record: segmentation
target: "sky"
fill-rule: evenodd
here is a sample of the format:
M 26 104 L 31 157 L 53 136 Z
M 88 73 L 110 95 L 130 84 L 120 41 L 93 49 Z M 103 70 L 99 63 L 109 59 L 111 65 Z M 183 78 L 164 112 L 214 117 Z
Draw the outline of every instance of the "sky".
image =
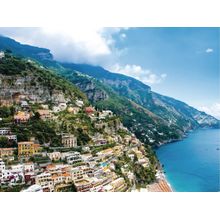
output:
M 220 59 L 219 55 L 220 47 L 220 28 L 110 28 L 78 27 L 67 27 L 22 28 L 0 28 L 0 34 L 10 37 L 20 42 L 50 49 L 56 60 L 63 61 L 99 65 L 111 71 L 128 75 L 138 79 L 144 83 L 151 86 L 153 91 L 181 100 L 192 106 L 204 111 L 220 119 L 220 76 L 219 67 Z

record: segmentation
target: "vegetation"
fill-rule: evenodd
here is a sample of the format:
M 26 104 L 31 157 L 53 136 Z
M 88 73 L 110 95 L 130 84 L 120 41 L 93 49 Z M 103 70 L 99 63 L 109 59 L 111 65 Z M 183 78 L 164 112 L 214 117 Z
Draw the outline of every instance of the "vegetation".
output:
M 24 62 L 23 63 L 21 58 L 12 56 L 10 53 L 6 52 L 5 55 L 5 57 L 0 60 L 0 74 L 7 75 L 15 75 L 19 74 L 26 69 L 26 64 Z
M 8 138 L 4 136 L 0 136 L 0 147 L 2 148 L 7 147 L 8 143 Z
M 5 106 L 0 106 L 0 118 L 7 118 L 13 115 L 15 111 L 15 110 L 13 106 L 9 107 Z
M 35 139 L 39 141 L 40 144 L 43 144 L 48 143 L 53 146 L 56 147 L 62 146 L 61 145 L 61 138 L 56 132 L 56 125 L 54 122 L 50 121 L 45 121 L 32 117 L 27 123 L 23 124 L 15 124 L 12 128 L 12 132 L 18 135 L 17 136 L 18 141 L 26 141 L 31 139 L 29 138 L 35 137 Z
M 101 151 L 104 150 L 114 147 L 116 144 L 114 143 L 110 143 L 112 144 L 107 144 L 103 145 L 95 146 L 92 147 L 92 154 L 96 154 L 96 153 Z

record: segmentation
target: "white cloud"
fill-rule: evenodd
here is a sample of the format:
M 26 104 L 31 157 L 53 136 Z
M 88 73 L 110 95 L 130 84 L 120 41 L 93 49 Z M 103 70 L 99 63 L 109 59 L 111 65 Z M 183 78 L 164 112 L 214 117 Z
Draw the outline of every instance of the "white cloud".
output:
M 201 111 L 203 111 L 210 115 L 211 115 L 219 119 L 220 119 L 220 103 L 214 103 L 213 105 L 209 106 L 204 106 L 197 108 Z
M 113 66 L 109 69 L 109 70 L 113 72 L 120 73 L 130 76 L 139 80 L 146 84 L 157 84 L 162 82 L 167 76 L 166 74 L 156 74 L 151 71 L 152 70 L 143 69 L 141 66 L 137 65 L 130 65 L 128 64 L 124 66 L 122 66 L 118 64 L 117 64 Z
M 66 61 L 80 63 L 87 63 L 99 65 L 105 65 L 105 63 L 112 62 L 118 58 L 116 57 L 121 55 L 121 51 L 115 47 L 115 42 L 113 36 L 115 34 L 120 34 L 122 28 L 100 28 L 88 27 L 84 28 L 78 27 L 45 27 L 41 28 L 0 28 L 0 34 L 8 36 L 22 43 L 29 44 L 50 49 L 55 58 L 60 61 Z
M 207 48 L 205 52 L 207 53 L 211 53 L 215 51 L 211 48 Z
M 121 33 L 123 34 L 120 34 L 120 38 L 123 42 L 124 38 L 125 40 L 127 36 L 125 33 Z
M 67 27 L 53 27 L 31 28 L 0 28 L 0 34 L 10 37 L 22 43 L 33 45 L 50 49 L 56 60 L 61 61 L 80 63 L 86 63 L 106 67 L 112 71 L 125 74 L 135 78 L 147 84 L 153 84 L 162 82 L 166 78 L 166 74 L 158 75 L 137 65 L 128 65 L 122 66 L 117 64 L 120 57 L 124 55 L 127 51 L 127 48 L 117 49 L 114 36 L 118 35 L 121 40 L 124 40 L 127 36 L 125 32 L 128 28 L 114 28 L 76 27 Z M 107 67 L 111 66 L 111 68 Z

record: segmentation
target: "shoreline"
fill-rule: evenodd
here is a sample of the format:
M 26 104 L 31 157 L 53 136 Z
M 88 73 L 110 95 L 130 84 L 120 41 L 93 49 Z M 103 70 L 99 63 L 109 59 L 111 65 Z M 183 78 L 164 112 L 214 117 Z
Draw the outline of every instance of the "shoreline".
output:
M 168 180 L 164 172 L 164 171 L 162 171 L 163 173 L 162 174 L 164 179 L 170 188 L 171 192 L 175 192 L 175 191 L 172 186 L 170 182 Z
M 168 179 L 166 173 L 164 169 L 165 168 L 163 163 L 159 160 L 159 158 L 157 154 L 157 150 L 161 147 L 157 146 L 153 147 L 153 149 L 154 149 L 158 160 L 160 165 L 160 169 L 157 170 L 160 170 L 161 174 L 161 178 L 162 178 L 166 181 L 170 188 L 172 192 L 178 192 L 173 188 L 171 183 Z M 209 128 L 205 127 L 206 128 L 198 128 L 193 130 L 189 130 L 181 140 L 177 141 L 174 142 L 184 141 L 186 139 L 191 138 L 189 137 L 193 134 L 191 133 L 196 133 L 200 131 L 209 130 L 220 130 L 220 128 L 211 128 L 213 127 Z M 168 144 L 171 144 L 172 142 L 170 143 L 165 143 L 161 145 L 160 146 Z M 219 150 L 217 147 L 216 150 Z M 168 160 L 167 164 L 169 162 Z M 172 180 L 175 181 L 175 179 Z
M 154 149 L 152 150 L 156 150 L 165 145 L 170 144 L 177 142 L 182 141 L 189 136 L 189 134 L 196 130 L 200 129 L 198 128 L 196 129 L 191 129 L 185 132 L 181 138 L 177 139 L 168 140 L 162 143 L 161 143 L 158 145 L 151 147 Z M 172 186 L 170 182 L 168 180 L 164 170 L 160 161 L 159 160 L 158 156 L 156 155 L 157 158 L 160 166 L 159 172 L 159 176 L 158 180 L 160 181 L 164 181 L 166 183 L 170 190 L 169 192 L 175 192 L 175 191 Z M 167 191 L 163 191 L 161 192 L 165 192 Z

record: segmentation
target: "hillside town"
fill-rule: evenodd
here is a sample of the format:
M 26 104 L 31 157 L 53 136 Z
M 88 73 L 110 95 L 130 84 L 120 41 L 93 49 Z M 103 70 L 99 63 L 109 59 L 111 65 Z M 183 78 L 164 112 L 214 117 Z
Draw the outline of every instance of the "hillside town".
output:
M 95 132 L 91 139 L 90 144 L 83 146 L 79 146 L 75 135 L 71 133 L 64 133 L 60 134 L 61 141 L 61 146 L 55 147 L 45 143 L 41 144 L 33 137 L 25 141 L 17 141 L 17 134 L 13 132 L 10 127 L 0 127 L 1 148 L 0 149 L 0 182 L 2 190 L 9 188 L 16 188 L 25 192 L 53 192 L 66 191 L 89 192 L 93 191 L 98 192 L 112 192 L 137 191 L 135 176 L 131 163 L 135 163 L 147 169 L 150 165 L 149 159 L 145 151 L 143 144 L 132 134 L 126 129 L 112 112 L 108 110 L 98 111 L 91 106 L 85 108 L 82 100 L 77 100 L 75 107 L 69 106 L 64 102 L 58 104 L 50 110 L 47 105 L 41 103 L 41 108 L 33 112 L 31 106 L 27 101 L 22 100 L 23 96 L 16 104 L 16 110 L 13 115 L 11 125 L 16 124 L 24 126 L 31 118 L 38 115 L 40 120 L 46 121 L 51 120 L 55 121 L 59 119 L 59 115 L 63 112 L 67 114 L 76 116 L 81 111 L 93 122 L 96 130 L 101 132 Z M 163 186 L 162 182 L 164 182 L 163 178 L 159 177 L 154 184 L 156 186 L 146 185 L 145 191 L 171 191 L 167 185 Z M 7 144 L 10 143 L 11 147 L 6 147 L 2 144 L 4 139 L 7 139 Z M 119 166 L 118 161 L 128 160 L 128 163 Z M 1 99 L 1 105 L 6 102 Z M 5 119 L 1 118 L 1 125 Z M 8 101 L 7 106 L 11 105 Z M 115 122 L 111 124 L 108 122 Z
M 119 117 L 110 110 L 106 109 L 99 110 L 92 106 L 79 91 L 62 79 L 56 77 L 48 71 L 29 60 L 24 63 L 8 54 L 8 61 L 1 64 L 3 69 L 0 75 L 0 185 L 0 191 L 45 192 L 61 192 L 65 191 L 82 192 L 105 192 L 148 191 L 172 191 L 167 183 L 156 158 L 149 146 L 145 146 L 140 140 L 123 125 Z M 9 62 L 16 63 L 15 69 L 12 68 L 10 75 L 4 75 L 5 71 L 10 71 Z M 16 68 L 20 68 L 22 72 L 14 75 Z M 0 59 L 4 59 L 5 54 L 1 51 Z

